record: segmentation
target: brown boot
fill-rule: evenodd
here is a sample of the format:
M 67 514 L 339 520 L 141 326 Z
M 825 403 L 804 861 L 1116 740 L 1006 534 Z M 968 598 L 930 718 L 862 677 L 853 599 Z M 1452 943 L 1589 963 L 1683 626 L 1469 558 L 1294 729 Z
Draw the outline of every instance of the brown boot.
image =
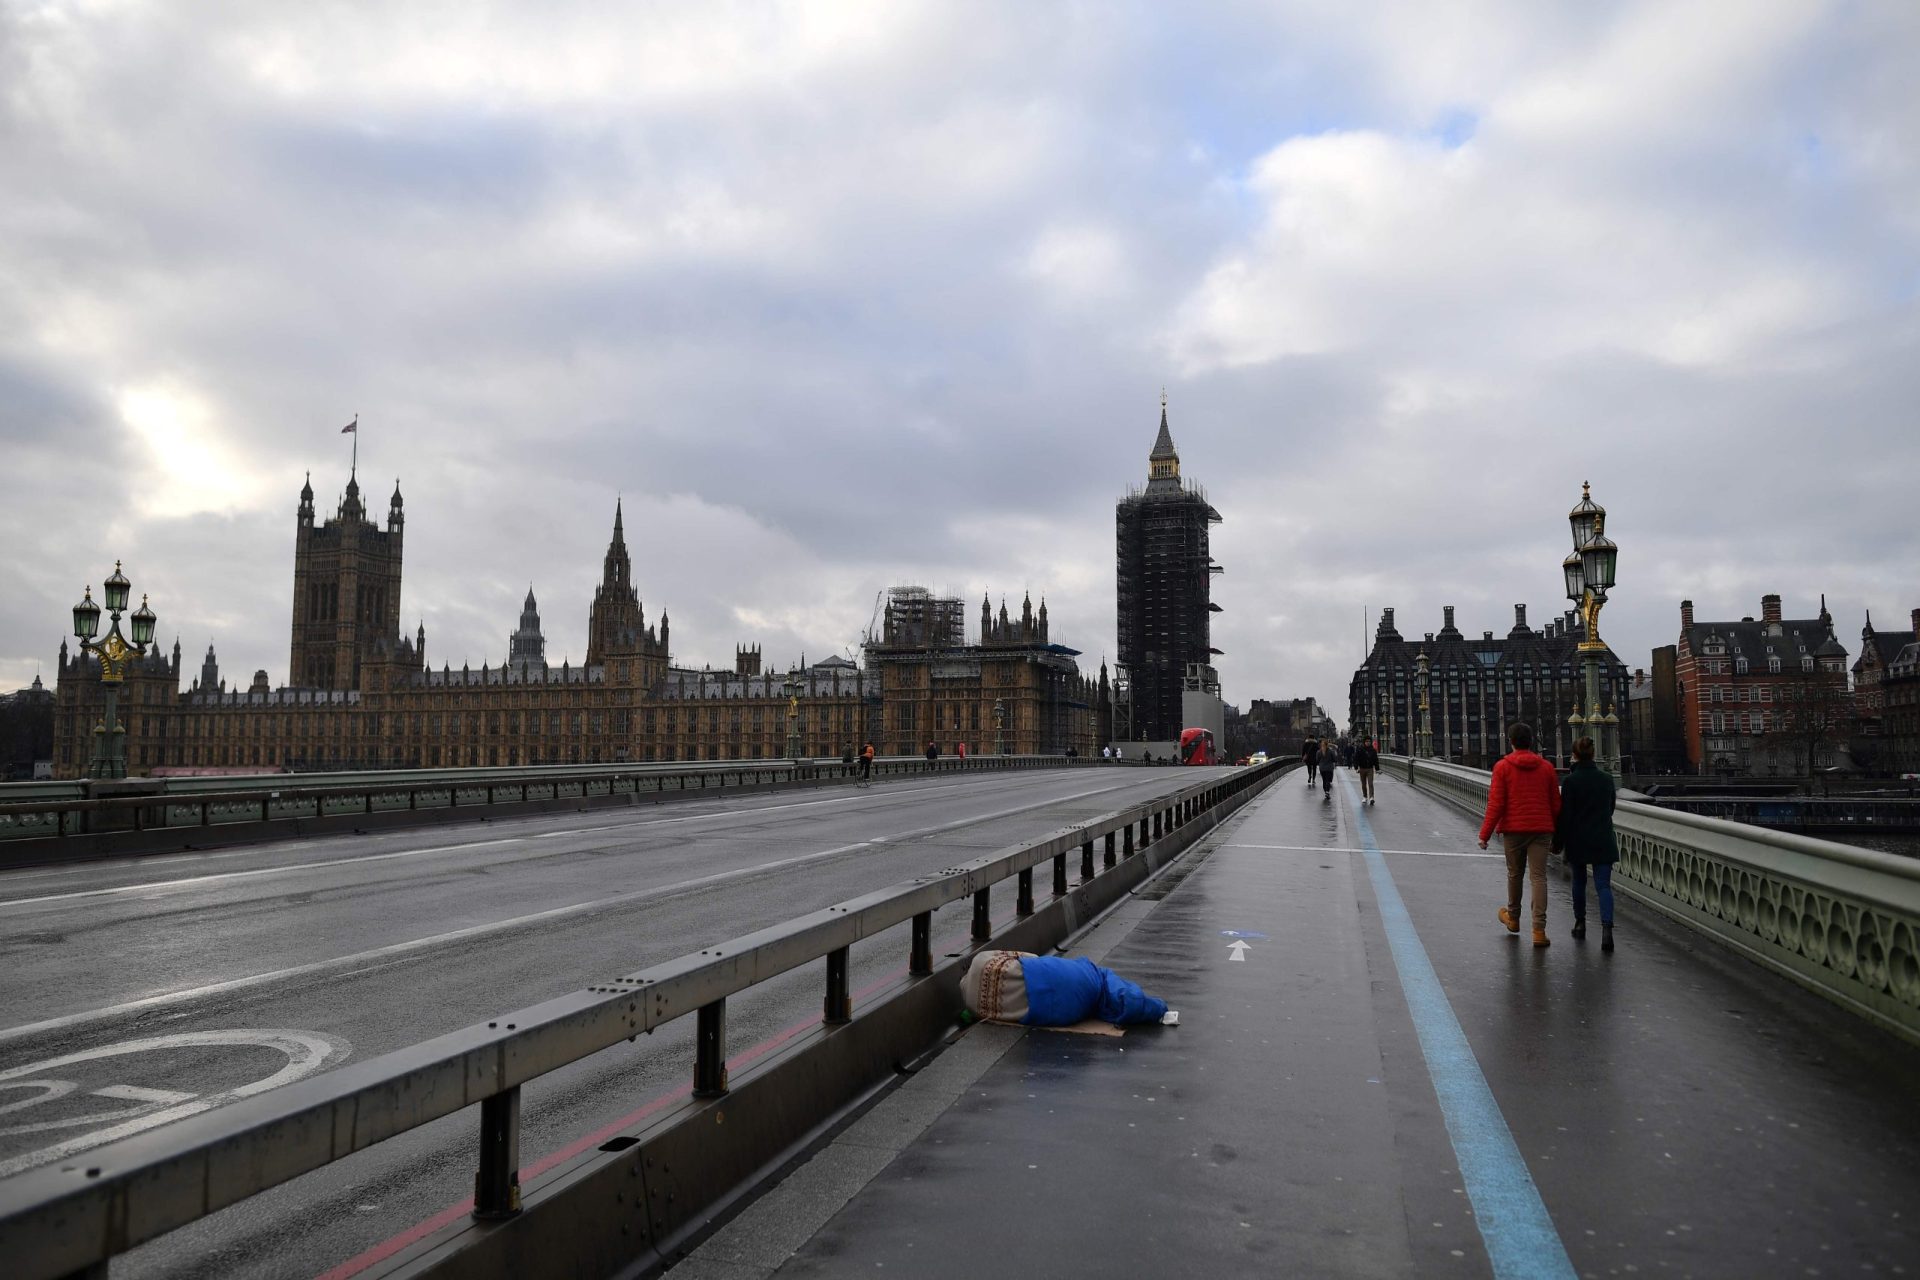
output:
M 1550 941 L 1544 929 L 1534 929 L 1532 933 L 1533 945 L 1536 948 L 1544 948 L 1550 946 Z
M 1518 922 L 1516 913 L 1508 907 L 1500 907 L 1498 914 L 1499 920 L 1510 933 L 1517 933 L 1520 927 Z

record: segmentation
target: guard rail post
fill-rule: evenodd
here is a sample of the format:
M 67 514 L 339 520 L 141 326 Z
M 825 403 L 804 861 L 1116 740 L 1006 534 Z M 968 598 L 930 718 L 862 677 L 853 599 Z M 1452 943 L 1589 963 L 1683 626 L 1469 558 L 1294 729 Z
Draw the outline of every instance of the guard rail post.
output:
M 479 1163 L 475 1178 L 473 1217 L 480 1220 L 499 1220 L 517 1215 L 522 1208 L 519 1181 L 519 1149 L 520 1087 L 514 1086 L 483 1099 L 481 1103 Z
M 1033 871 L 1029 866 L 1018 873 L 1017 882 L 1016 914 L 1021 917 L 1031 916 L 1034 910 Z
M 1063 852 L 1056 855 L 1053 861 L 1053 896 L 1057 898 L 1065 896 L 1068 892 L 1067 869 L 1067 855 Z M 1091 841 L 1083 845 L 1083 864 L 1091 862 Z
M 932 911 L 916 913 L 912 918 L 912 940 L 908 972 L 910 976 L 927 976 L 933 972 L 931 941 Z
M 984 942 L 990 939 L 992 934 L 990 911 L 990 887 L 984 886 L 974 891 L 971 936 L 974 942 Z
M 696 1057 L 693 1095 L 697 1098 L 720 1097 L 728 1092 L 728 1075 L 726 1063 L 726 998 L 722 997 L 697 1009 L 696 1040 Z
M 1096 876 L 1093 841 L 1089 840 L 1082 844 L 1080 873 L 1082 882 L 1091 880 Z M 1111 859 L 1113 838 L 1109 833 L 1106 838 L 1107 856 Z
M 852 1004 L 850 985 L 850 951 L 846 946 L 829 951 L 826 957 L 826 989 L 823 1021 L 830 1026 L 851 1022 Z

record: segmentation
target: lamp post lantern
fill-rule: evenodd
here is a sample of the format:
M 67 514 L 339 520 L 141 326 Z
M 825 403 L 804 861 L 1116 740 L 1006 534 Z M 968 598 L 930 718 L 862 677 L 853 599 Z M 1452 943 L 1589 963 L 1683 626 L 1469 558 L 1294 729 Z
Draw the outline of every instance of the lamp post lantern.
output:
M 106 637 L 96 640 L 102 608 L 92 600 L 90 585 L 72 611 L 74 632 L 83 654 L 91 653 L 99 660 L 105 702 L 103 719 L 93 729 L 93 745 L 87 775 L 96 779 L 120 779 L 126 776 L 125 729 L 117 717 L 118 692 L 134 659 L 144 655 L 153 638 L 157 618 L 143 595 L 141 606 L 130 615 L 131 641 L 121 635 L 120 620 L 130 600 L 131 585 L 117 560 L 114 572 L 103 584 L 103 593 L 110 626 Z
M 799 706 L 798 697 L 803 685 L 797 672 L 790 672 L 784 681 L 783 688 L 788 698 L 786 718 L 787 740 L 787 754 L 790 759 L 798 761 L 802 753 L 802 747 L 799 723 Z
M 1568 514 L 1574 548 L 1562 563 L 1567 598 L 1577 606 L 1583 622 L 1583 635 L 1578 647 L 1584 670 L 1585 714 L 1577 706 L 1569 717 L 1569 726 L 1578 737 L 1582 728 L 1594 739 L 1601 767 L 1620 782 L 1619 722 L 1610 705 L 1602 711 L 1601 666 L 1607 647 L 1598 632 L 1598 617 L 1616 580 L 1618 546 L 1605 535 L 1606 510 L 1591 500 L 1590 483 L 1583 483 L 1582 499 Z
M 995 736 L 995 755 L 1006 755 L 1006 749 L 1004 729 L 1005 721 L 1005 709 L 1004 702 L 996 697 L 992 709 L 992 714 Z

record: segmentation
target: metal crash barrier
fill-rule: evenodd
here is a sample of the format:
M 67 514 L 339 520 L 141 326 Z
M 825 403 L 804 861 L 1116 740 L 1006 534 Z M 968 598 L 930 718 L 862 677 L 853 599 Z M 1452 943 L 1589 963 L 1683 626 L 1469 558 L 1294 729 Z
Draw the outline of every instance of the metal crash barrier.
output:
M 1616 889 L 1724 943 L 1909 1040 L 1920 1042 L 1920 860 L 1794 833 L 1777 831 L 1637 802 L 1622 794 L 1614 818 L 1620 857 L 1612 880 Z M 1491 773 L 1434 760 L 1383 757 L 1383 765 L 1418 787 L 1459 804 L 1477 816 L 1485 811 Z
M 358 773 L 261 775 L 242 778 L 133 779 L 93 787 L 85 783 L 34 786 L 32 797 L 13 801 L 0 786 L 0 863 L 19 861 L 6 853 L 40 841 L 50 848 L 88 844 L 105 853 L 160 847 L 170 833 L 179 833 L 173 844 L 194 843 L 195 831 L 223 840 L 271 838 L 276 830 L 301 834 L 321 824 L 350 825 L 355 818 L 392 822 L 443 820 L 454 810 L 617 803 L 711 791 L 848 783 L 859 771 L 834 758 L 804 760 L 388 771 Z M 1083 766 L 1100 762 L 1057 755 L 1025 756 L 976 755 L 964 758 L 885 757 L 874 761 L 874 777 Z
M 930 1047 L 952 1023 L 963 956 L 935 965 L 932 915 L 949 903 L 971 903 L 970 942 L 1046 950 L 1112 903 L 1293 765 L 1276 764 L 1215 772 L 1190 786 L 1017 847 L 883 890 L 383 1056 L 355 1063 L 0 1182 L 0 1256 L 19 1280 L 105 1275 L 107 1259 L 235 1203 L 470 1106 L 480 1108 L 473 1215 L 377 1267 L 375 1274 L 606 1274 L 660 1251 L 817 1126 Z M 629 1133 L 519 1184 L 521 1089 L 550 1072 L 690 1015 L 696 1020 L 690 1095 Z M 753 986 L 813 962 L 824 971 L 823 1017 L 813 1031 L 728 1080 L 727 1004 Z M 851 946 L 901 924 L 910 924 L 906 973 L 873 1007 L 855 1014 L 848 986 Z M 1014 881 L 1014 919 L 995 933 L 991 908 L 995 890 Z M 1048 875 L 1050 898 L 1036 902 L 1035 871 Z

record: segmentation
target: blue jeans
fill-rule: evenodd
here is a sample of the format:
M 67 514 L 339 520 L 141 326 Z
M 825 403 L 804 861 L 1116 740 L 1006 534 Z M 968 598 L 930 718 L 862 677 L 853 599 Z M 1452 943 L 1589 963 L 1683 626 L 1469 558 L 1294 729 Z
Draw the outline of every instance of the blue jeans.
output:
M 1590 866 L 1599 907 L 1601 924 L 1611 927 L 1614 913 L 1614 898 L 1611 886 L 1612 864 L 1587 864 L 1571 861 L 1573 907 L 1576 920 L 1584 920 L 1586 913 L 1585 895 L 1587 875 Z

